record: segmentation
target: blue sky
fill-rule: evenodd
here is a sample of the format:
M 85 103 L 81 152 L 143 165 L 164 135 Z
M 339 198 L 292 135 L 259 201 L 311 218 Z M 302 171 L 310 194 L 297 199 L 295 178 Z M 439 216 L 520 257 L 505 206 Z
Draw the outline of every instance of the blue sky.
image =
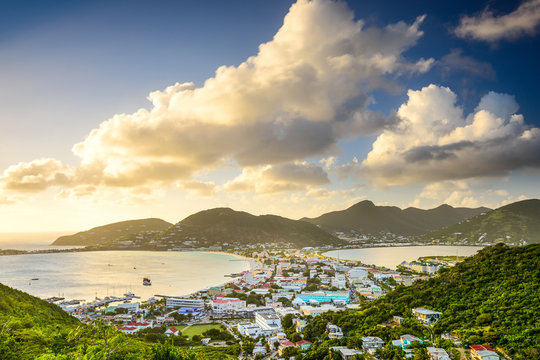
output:
M 540 55 L 539 1 L 464 1 L 447 3 L 427 1 L 334 2 L 330 1 L 298 2 L 295 14 L 288 16 L 295 1 L 106 1 L 0 1 L 0 219 L 0 231 L 75 230 L 127 218 L 158 216 L 174 222 L 197 210 L 223 205 L 256 213 L 275 213 L 289 217 L 313 216 L 329 210 L 340 209 L 366 197 L 382 205 L 432 207 L 444 202 L 457 206 L 496 206 L 523 198 L 538 197 L 539 138 L 540 112 L 537 105 Z M 46 209 L 53 210 L 30 230 L 25 227 L 26 219 Z M 159 112 L 146 97 L 156 90 L 168 110 Z M 295 45 L 324 43 L 329 46 L 317 53 Z M 76 209 L 87 215 L 82 219 L 65 220 Z M 166 87 L 190 81 L 192 85 L 165 92 Z M 292 75 L 296 85 L 286 86 L 278 79 Z M 259 45 L 269 43 L 269 54 L 259 55 Z M 216 68 L 230 66 L 226 74 L 216 76 Z M 255 71 L 237 68 L 246 61 Z M 308 27 L 308 31 L 295 33 L 295 26 Z M 317 69 L 314 81 L 307 69 Z M 135 115 L 141 107 L 151 113 Z M 117 114 L 127 117 L 107 122 Z M 284 41 L 272 41 L 277 32 Z M 516 18 L 522 27 L 511 27 Z M 291 55 L 289 63 L 279 58 Z M 288 67 L 298 59 L 298 68 Z M 206 79 L 217 78 L 207 86 Z

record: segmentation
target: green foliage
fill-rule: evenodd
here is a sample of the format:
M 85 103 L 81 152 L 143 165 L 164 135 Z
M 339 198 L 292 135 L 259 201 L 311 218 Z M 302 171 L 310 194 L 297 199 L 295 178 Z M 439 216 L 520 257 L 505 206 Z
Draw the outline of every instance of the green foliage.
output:
M 468 220 L 433 232 L 425 235 L 422 239 L 426 240 L 435 239 L 441 239 L 445 241 L 460 241 L 466 239 L 470 242 L 495 242 L 516 243 L 523 239 L 529 243 L 536 243 L 540 242 L 540 200 L 536 199 L 531 199 L 513 203 L 494 210 L 484 215 L 478 215 Z
M 142 232 L 153 231 L 163 231 L 173 225 L 161 219 L 153 218 L 148 219 L 134 220 L 120 222 L 97 227 L 91 229 L 87 231 L 80 232 L 72 235 L 62 236 L 57 239 L 52 245 L 77 245 L 81 246 L 102 245 L 108 245 L 119 240 L 123 240 L 136 235 Z
M 360 310 L 323 314 L 314 319 L 305 327 L 304 336 L 309 341 L 323 340 L 326 323 L 331 322 L 341 327 L 346 336 L 342 341 L 358 347 L 353 341 L 362 336 L 377 336 L 388 342 L 406 333 L 426 339 L 430 339 L 432 330 L 435 335 L 448 332 L 457 333 L 464 345 L 483 344 L 502 349 L 515 360 L 533 359 L 540 346 L 540 244 L 512 248 L 501 244 L 481 250 L 476 256 L 469 258 L 442 274 L 427 281 L 420 281 L 409 287 L 399 286 L 384 297 L 370 303 L 364 304 Z M 426 307 L 443 313 L 442 319 L 437 322 L 432 329 L 422 325 L 412 318 L 411 309 L 417 307 Z M 388 347 L 381 351 L 380 359 L 401 359 L 397 353 L 397 347 Z M 401 326 L 389 326 L 388 322 L 394 314 L 406 318 Z M 449 342 L 438 341 L 438 345 L 448 348 Z M 323 359 L 313 355 L 310 359 Z
M 414 208 L 409 208 L 402 210 L 397 207 L 391 206 L 376 206 L 370 201 L 366 200 L 358 203 L 345 210 L 331 212 L 312 219 L 308 218 L 301 219 L 317 225 L 330 232 L 351 232 L 376 234 L 382 232 L 391 232 L 398 235 L 419 235 L 448 226 L 481 213 L 490 210 L 486 208 L 468 209 L 470 208 L 454 208 L 448 205 L 442 205 L 434 209 L 426 210 Z
M 291 243 L 298 247 L 327 245 L 332 244 L 337 245 L 344 244 L 341 240 L 314 225 L 304 221 L 294 220 L 272 215 L 255 216 L 245 212 L 240 212 L 227 208 L 216 208 L 199 212 L 188 217 L 179 223 L 182 227 L 182 233 L 171 234 L 167 232 L 161 235 L 168 236 L 170 241 L 184 241 L 188 238 L 195 238 L 209 246 L 225 242 L 230 243 L 252 244 L 261 243 Z

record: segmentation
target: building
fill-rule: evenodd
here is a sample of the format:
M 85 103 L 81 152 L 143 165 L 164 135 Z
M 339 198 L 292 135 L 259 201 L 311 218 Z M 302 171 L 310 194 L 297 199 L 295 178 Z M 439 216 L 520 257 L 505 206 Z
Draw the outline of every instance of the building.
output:
M 122 308 L 127 309 L 129 313 L 135 313 L 139 311 L 139 302 L 134 302 L 136 303 L 121 303 L 116 306 L 116 308 Z
M 168 336 L 176 336 L 180 333 L 178 329 L 173 326 L 166 330 L 164 334 Z
M 222 297 L 216 299 L 212 301 L 212 310 L 217 313 L 229 313 L 241 311 L 245 310 L 246 306 L 246 301 L 235 298 L 228 298 Z
M 307 325 L 307 321 L 300 319 L 295 319 L 294 322 L 296 330 L 297 331 L 295 332 L 302 333 Z
M 406 334 L 401 336 L 399 340 L 393 340 L 392 343 L 395 346 L 401 347 L 402 349 L 406 349 L 414 342 L 418 342 L 423 345 L 423 341 L 417 337 L 412 335 Z
M 419 262 L 412 262 L 411 264 L 410 262 L 410 267 L 413 271 L 426 273 L 428 274 L 432 274 L 437 273 L 439 269 L 443 267 L 443 264 L 428 262 L 429 263 Z
M 362 337 L 362 349 L 366 352 L 373 354 L 375 353 L 377 349 L 385 347 L 385 343 L 381 338 L 377 337 Z
M 237 325 L 237 329 L 241 335 L 255 338 L 259 336 L 264 335 L 262 330 L 260 326 L 256 324 L 248 322 L 246 323 L 240 323 Z
M 328 324 L 327 327 L 328 337 L 331 339 L 339 339 L 343 338 L 343 333 L 341 328 L 336 325 L 332 324 Z
M 423 323 L 423 324 L 430 325 L 436 322 L 441 318 L 442 314 L 441 312 L 433 311 L 428 309 L 422 308 L 414 308 L 416 309 L 412 309 L 412 313 L 415 318 L 419 321 Z
M 331 347 L 331 350 L 338 352 L 343 360 L 349 360 L 353 359 L 356 355 L 359 355 L 363 353 L 359 350 L 353 349 L 349 349 L 348 347 L 344 346 L 334 346 L 336 347 Z
M 170 297 L 172 298 L 167 298 L 166 303 L 166 307 L 169 308 L 179 307 L 180 308 L 192 308 L 199 309 L 204 308 L 204 300 L 200 299 L 178 298 Z
M 471 355 L 474 360 L 499 360 L 500 358 L 498 354 L 491 348 L 487 346 L 481 345 L 472 345 L 470 346 L 471 350 Z
M 308 292 L 295 295 L 295 300 L 297 299 L 301 300 L 305 303 L 331 303 L 342 304 L 344 305 L 349 303 L 350 297 L 350 293 L 347 291 L 338 292 L 334 292 L 326 291 L 328 292 L 320 291 L 314 292 Z
M 296 342 L 296 346 L 300 348 L 301 350 L 305 350 L 309 349 L 309 347 L 313 344 L 309 341 L 305 340 L 301 340 L 301 341 Z
M 138 328 L 133 326 L 126 326 L 122 327 L 118 327 L 117 330 L 121 331 L 127 334 L 133 334 L 137 332 L 138 330 Z
M 346 287 L 346 278 L 344 274 L 340 273 L 336 273 L 334 277 L 331 282 L 331 286 L 336 288 L 339 289 L 345 289 Z
M 261 313 L 257 312 L 255 315 L 255 322 L 262 330 L 265 335 L 271 335 L 276 333 L 282 330 L 281 326 L 281 322 L 279 316 L 274 313 Z
M 451 360 L 448 354 L 444 349 L 440 348 L 431 347 L 427 347 L 427 351 L 430 356 L 430 360 Z
M 325 304 L 323 305 L 318 307 L 308 306 L 310 305 L 302 306 L 300 307 L 300 311 L 303 315 L 308 316 L 316 316 L 329 311 L 341 311 L 346 309 L 344 308 L 339 308 L 332 305 L 329 305 Z
M 351 280 L 365 279 L 368 277 L 367 272 L 365 269 L 361 268 L 353 268 L 348 271 L 348 278 Z
M 286 341 L 281 342 L 278 348 L 278 352 L 279 356 L 283 356 L 283 354 L 284 350 L 288 347 L 294 347 L 295 345 L 294 343 L 288 340 L 284 340 Z

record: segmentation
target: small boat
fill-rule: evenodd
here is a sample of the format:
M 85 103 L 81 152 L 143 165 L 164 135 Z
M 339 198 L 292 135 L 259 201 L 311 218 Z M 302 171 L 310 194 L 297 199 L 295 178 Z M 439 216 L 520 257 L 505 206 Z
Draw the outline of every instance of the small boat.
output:
M 152 284 L 151 285 L 151 281 L 150 279 L 145 277 L 144 279 L 143 277 L 143 285 L 146 286 L 151 286 Z
M 39 278 L 33 278 L 30 280 L 35 281 L 39 280 Z

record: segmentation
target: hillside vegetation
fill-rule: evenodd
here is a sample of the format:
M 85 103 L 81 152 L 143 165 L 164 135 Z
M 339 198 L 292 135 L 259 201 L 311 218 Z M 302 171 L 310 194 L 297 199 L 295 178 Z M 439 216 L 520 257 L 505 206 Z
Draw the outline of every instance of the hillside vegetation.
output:
M 85 325 L 56 306 L 25 293 L 0 284 L 0 360 L 73 360 L 77 359 L 114 360 L 186 360 L 207 359 L 212 360 L 237 359 L 238 345 L 221 348 L 205 347 L 197 347 L 191 350 L 186 348 L 175 347 L 170 344 L 159 344 L 148 343 L 121 333 L 110 327 L 98 322 L 94 325 Z
M 173 225 L 161 219 L 153 218 L 145 219 L 125 221 L 110 224 L 93 228 L 87 231 L 80 232 L 72 235 L 62 236 L 55 240 L 52 245 L 73 245 L 82 246 L 105 245 L 109 245 L 115 242 L 125 240 L 130 240 L 138 234 L 145 235 L 151 235 L 164 230 Z
M 244 212 L 235 211 L 228 208 L 215 208 L 194 214 L 186 218 L 160 236 L 171 242 L 197 241 L 202 246 L 221 245 L 222 243 L 237 244 L 280 243 L 291 243 L 298 247 L 333 245 L 343 244 L 341 240 L 312 224 L 302 221 L 289 219 L 273 215 L 265 215 L 257 216 Z
M 511 243 L 516 245 L 524 241 L 527 243 L 540 243 L 540 200 L 536 199 L 531 199 L 513 203 L 494 210 L 484 215 L 478 215 L 466 221 L 429 233 L 423 237 L 424 240 L 439 239 L 449 242 L 469 242 L 473 243 L 490 242 L 490 243 L 499 242 Z
M 427 281 L 420 281 L 409 287 L 400 286 L 382 298 L 364 305 L 361 310 L 322 315 L 303 333 L 308 340 L 317 339 L 325 332 L 325 324 L 331 322 L 341 327 L 347 336 L 339 342 L 356 346 L 361 345 L 361 336 L 378 336 L 387 342 L 395 339 L 404 334 L 412 334 L 426 339 L 430 339 L 430 330 L 412 319 L 411 308 L 423 307 L 442 312 L 444 317 L 433 326 L 434 335 L 450 332 L 459 335 L 463 345 L 484 344 L 503 351 L 510 355 L 514 360 L 540 359 L 540 243 L 523 247 L 510 247 L 500 244 L 482 250 L 476 255 L 466 259 L 456 266 Z M 327 341 L 313 348 L 305 359 L 323 359 L 331 342 Z M 401 326 L 393 326 L 389 322 L 395 314 L 406 318 Z M 386 359 L 396 358 L 387 354 L 379 358 Z M 449 344 L 436 340 L 439 345 Z
M 426 210 L 411 207 L 403 210 L 394 206 L 376 206 L 370 201 L 366 200 L 356 204 L 345 210 L 327 213 L 315 218 L 302 218 L 332 233 L 339 232 L 350 233 L 354 231 L 359 234 L 377 234 L 383 232 L 389 232 L 394 234 L 407 236 L 416 235 L 421 235 L 434 230 L 457 223 L 463 220 L 491 210 L 484 207 L 472 209 L 468 208 L 454 208 L 448 205 L 442 205 L 434 209 Z

